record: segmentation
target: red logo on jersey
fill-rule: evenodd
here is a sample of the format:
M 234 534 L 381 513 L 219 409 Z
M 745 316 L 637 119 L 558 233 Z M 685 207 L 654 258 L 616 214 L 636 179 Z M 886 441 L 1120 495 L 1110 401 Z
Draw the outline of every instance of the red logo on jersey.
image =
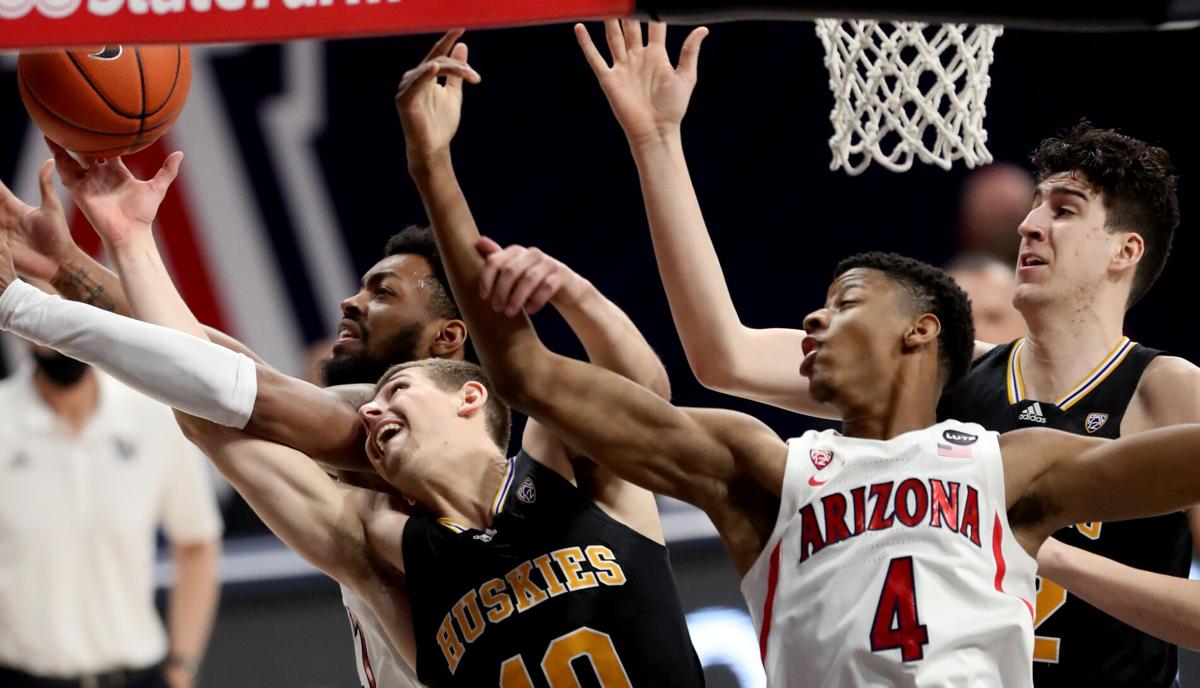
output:
M 826 467 L 833 460 L 833 452 L 830 450 L 824 450 L 814 449 L 810 451 L 810 458 L 815 467 L 820 470 Z
M 810 486 L 818 487 L 826 484 L 829 480 L 821 481 L 816 479 L 815 476 L 809 476 L 808 482 Z

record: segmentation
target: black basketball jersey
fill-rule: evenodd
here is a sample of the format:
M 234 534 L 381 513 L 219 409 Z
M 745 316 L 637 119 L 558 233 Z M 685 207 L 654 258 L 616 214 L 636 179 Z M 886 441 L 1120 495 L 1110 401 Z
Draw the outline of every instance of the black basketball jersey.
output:
M 611 518 L 568 480 L 522 452 L 510 461 L 507 477 L 494 502 L 492 526 L 483 532 L 431 517 L 411 517 L 404 531 L 403 551 L 416 645 L 418 678 L 429 687 L 558 688 L 564 686 L 703 687 L 703 671 L 692 646 L 665 547 Z
M 1163 352 L 1149 349 L 1124 338 L 1086 378 L 1056 402 L 1026 399 L 1018 354 L 1025 340 L 997 347 L 978 359 L 965 379 L 944 395 L 938 409 L 938 418 L 974 422 L 999 432 L 1031 427 L 1046 427 L 1082 435 L 1118 438 L 1122 420 L 1147 365 Z M 1172 686 L 1177 672 L 1177 649 L 1173 645 L 1147 635 L 1107 615 L 1039 575 L 1035 626 L 1034 679 L 1038 686 Z M 1158 517 L 1111 523 L 1082 523 L 1059 531 L 1053 536 L 1064 542 L 1133 567 L 1175 576 L 1188 575 L 1191 558 L 1190 532 L 1185 514 L 1179 512 Z

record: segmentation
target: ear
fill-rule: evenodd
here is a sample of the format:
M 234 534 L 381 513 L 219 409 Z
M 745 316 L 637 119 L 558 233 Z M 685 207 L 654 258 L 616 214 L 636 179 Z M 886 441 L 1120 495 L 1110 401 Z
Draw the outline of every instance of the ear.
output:
M 1134 270 L 1144 254 L 1144 238 L 1136 232 L 1122 232 L 1118 234 L 1120 241 L 1117 251 L 1112 260 L 1111 268 L 1118 272 L 1124 272 L 1128 270 Z
M 941 325 L 939 319 L 931 313 L 925 313 L 910 323 L 910 327 L 904 335 L 903 341 L 905 350 L 912 350 L 936 341 L 941 331 Z
M 430 346 L 430 352 L 433 357 L 444 358 L 462 359 L 465 352 L 465 345 L 468 338 L 466 324 L 460 319 L 441 320 Z
M 457 414 L 461 417 L 468 418 L 483 410 L 486 405 L 489 395 L 487 390 L 481 383 L 472 380 L 465 383 L 460 389 L 460 401 Z

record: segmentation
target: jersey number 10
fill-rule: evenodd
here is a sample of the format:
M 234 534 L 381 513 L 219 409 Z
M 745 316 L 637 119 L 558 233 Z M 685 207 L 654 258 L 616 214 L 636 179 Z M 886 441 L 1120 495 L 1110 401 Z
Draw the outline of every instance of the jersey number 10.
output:
M 631 688 L 631 684 L 609 635 L 587 627 L 583 627 L 551 641 L 541 663 L 541 668 L 551 688 L 578 688 L 581 684 L 572 665 L 573 660 L 583 657 L 587 658 L 602 688 Z M 513 655 L 501 665 L 500 688 L 533 688 L 533 684 L 521 655 Z

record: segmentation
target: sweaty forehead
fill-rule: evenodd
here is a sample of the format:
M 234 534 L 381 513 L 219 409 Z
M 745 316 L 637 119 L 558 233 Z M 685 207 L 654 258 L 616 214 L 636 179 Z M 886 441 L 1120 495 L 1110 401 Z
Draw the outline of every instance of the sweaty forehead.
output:
M 400 278 L 407 281 L 416 282 L 432 272 L 432 268 L 428 260 L 421 255 L 413 254 L 397 254 L 381 260 L 365 273 L 362 280 L 364 284 L 383 278 Z

